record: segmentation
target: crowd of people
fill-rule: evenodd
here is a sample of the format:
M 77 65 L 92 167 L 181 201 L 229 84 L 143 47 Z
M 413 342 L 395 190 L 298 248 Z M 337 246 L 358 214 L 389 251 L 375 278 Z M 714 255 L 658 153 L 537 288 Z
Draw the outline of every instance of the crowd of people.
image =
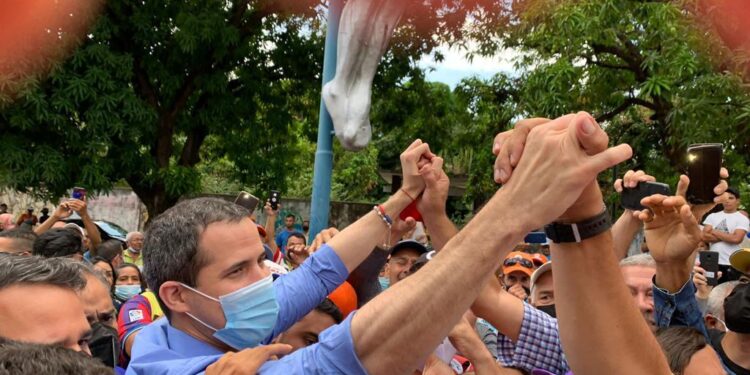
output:
M 214 198 L 186 199 L 150 221 L 144 233 L 130 232 L 125 241 L 103 240 L 87 209 L 86 200 L 66 199 L 45 219 L 27 212 L 17 219 L 0 206 L 0 374 L 254 374 L 466 374 L 750 374 L 750 249 L 743 248 L 750 222 L 741 211 L 740 191 L 727 185 L 728 171 L 722 170 L 714 204 L 691 204 L 685 199 L 690 177 L 681 176 L 674 196 L 654 195 L 642 199 L 643 211 L 626 210 L 613 224 L 596 179 L 599 173 L 629 159 L 632 152 L 627 144 L 610 147 L 607 133 L 585 112 L 553 119 L 523 119 L 511 130 L 495 136 L 495 181 L 503 185 L 460 231 L 447 215 L 446 204 L 450 183 L 441 158 L 419 139 L 401 153 L 402 185 L 386 200 L 346 228 L 328 228 L 310 238 L 309 224 L 287 215 L 278 229 L 279 209 L 265 204 L 265 224 L 255 222 L 255 214 L 234 203 Z M 655 179 L 645 171 L 628 171 L 614 186 L 618 192 Z M 700 252 L 708 250 L 718 253 L 719 272 L 714 274 L 698 261 Z M 421 221 L 399 215 L 413 203 L 421 214 Z M 543 241 L 525 241 L 527 233 L 544 231 Z M 81 217 L 82 226 L 65 221 L 75 212 Z M 642 236 L 644 245 L 630 251 Z

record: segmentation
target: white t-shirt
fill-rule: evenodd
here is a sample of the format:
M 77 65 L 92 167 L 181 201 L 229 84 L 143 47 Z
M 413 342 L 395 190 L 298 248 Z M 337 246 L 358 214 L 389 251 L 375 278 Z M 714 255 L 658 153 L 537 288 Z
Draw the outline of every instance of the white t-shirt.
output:
M 729 214 L 722 211 L 709 215 L 704 222 L 704 225 L 711 225 L 714 231 L 720 231 L 731 234 L 737 229 L 741 229 L 745 231 L 750 231 L 750 220 L 739 212 Z M 729 258 L 731 254 L 740 248 L 740 244 L 732 244 L 722 241 L 710 244 L 710 250 L 719 252 L 719 264 L 724 265 L 730 265 Z

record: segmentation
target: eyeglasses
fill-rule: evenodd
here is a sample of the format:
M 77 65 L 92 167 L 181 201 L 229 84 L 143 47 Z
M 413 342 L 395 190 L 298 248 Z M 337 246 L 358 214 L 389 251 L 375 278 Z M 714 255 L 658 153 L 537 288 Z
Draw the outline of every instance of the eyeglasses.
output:
M 533 269 L 533 263 L 530 261 L 526 259 L 520 258 L 509 258 L 511 259 L 506 259 L 503 264 L 504 267 L 510 267 L 519 264 L 523 267 L 531 269 L 532 267 Z

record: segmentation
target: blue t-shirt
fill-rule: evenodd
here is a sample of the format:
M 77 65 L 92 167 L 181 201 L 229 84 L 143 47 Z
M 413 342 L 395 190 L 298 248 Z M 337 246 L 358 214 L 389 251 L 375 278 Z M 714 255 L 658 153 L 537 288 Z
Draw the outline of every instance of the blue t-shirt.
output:
M 185 375 L 200 374 L 204 372 L 206 367 L 218 360 L 224 353 L 218 349 L 171 326 L 167 319 L 160 319 L 141 330 L 135 341 L 127 374 L 166 374 Z M 329 294 L 345 281 L 348 275 L 347 269 L 336 253 L 328 245 L 324 245 L 300 266 L 296 270 L 278 278 L 274 283 L 279 309 L 278 319 L 272 334 L 264 340 L 264 344 L 268 344 L 277 336 L 282 333 L 315 308 Z M 268 374 L 342 373 L 347 374 L 365 374 L 366 372 L 357 358 L 351 333 L 352 313 L 347 320 L 324 331 L 320 336 L 319 343 L 297 351 L 277 361 L 269 361 L 260 368 L 259 373 Z
M 285 229 L 277 234 L 275 240 L 278 247 L 281 250 L 284 255 L 286 254 L 286 247 L 288 239 L 292 233 L 299 233 L 304 235 L 305 234 L 297 230 L 289 230 L 285 228 Z

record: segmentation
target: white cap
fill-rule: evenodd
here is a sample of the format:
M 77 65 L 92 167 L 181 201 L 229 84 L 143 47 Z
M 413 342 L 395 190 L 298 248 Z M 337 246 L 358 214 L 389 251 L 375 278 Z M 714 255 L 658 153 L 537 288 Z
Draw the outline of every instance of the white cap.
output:
M 543 274 L 547 272 L 551 272 L 552 264 L 551 266 L 551 261 L 544 264 L 534 271 L 531 277 L 530 281 L 530 285 L 532 289 L 533 289 L 536 282 Z

